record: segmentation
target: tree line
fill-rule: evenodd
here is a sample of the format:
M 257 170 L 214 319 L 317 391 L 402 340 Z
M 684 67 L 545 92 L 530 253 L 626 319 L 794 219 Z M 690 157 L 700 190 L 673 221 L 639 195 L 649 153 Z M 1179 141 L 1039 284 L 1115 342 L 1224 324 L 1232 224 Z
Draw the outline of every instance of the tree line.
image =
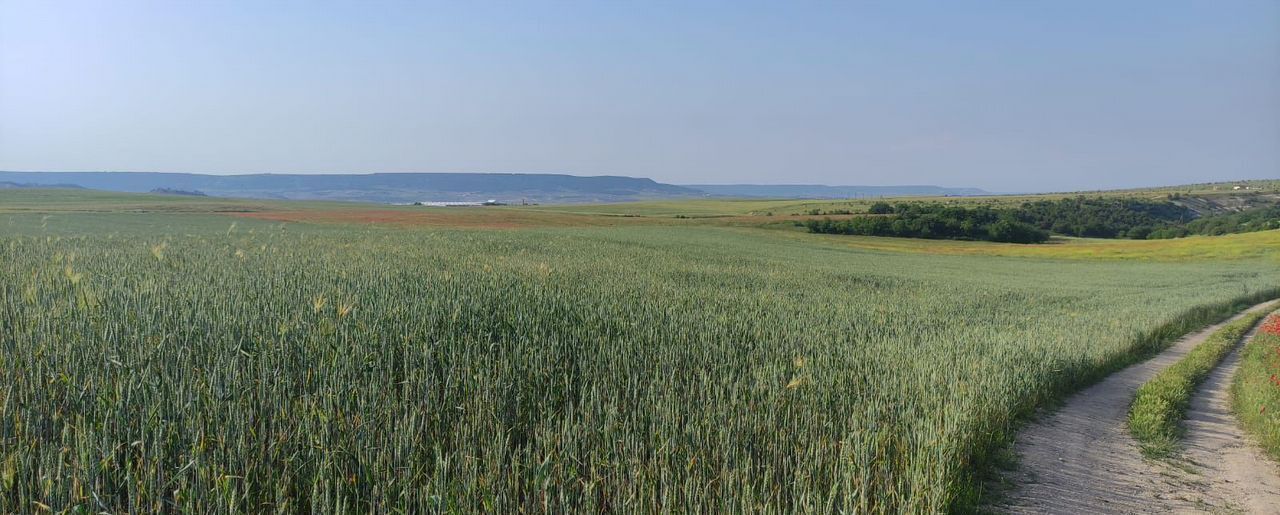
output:
M 1180 237 L 1197 234 L 1214 235 L 1280 228 L 1280 204 L 1233 213 L 1199 218 L 1193 210 L 1173 202 L 1125 198 L 1080 197 L 1029 202 L 1016 207 L 965 207 L 926 202 L 874 203 L 867 211 L 871 216 L 842 220 L 810 220 L 802 223 L 811 232 L 818 233 L 939 239 L 957 239 L 1020 243 L 1040 243 L 1048 240 L 1051 234 L 1098 238 L 1157 239 Z
M 871 214 L 890 214 L 894 216 L 877 216 L 861 217 L 844 220 L 811 220 L 803 222 L 810 232 L 818 233 L 939 239 L 963 239 L 1018 243 L 1037 243 L 1049 240 L 1048 232 L 1016 219 L 1008 210 L 985 207 L 967 208 L 940 204 L 912 203 L 902 203 L 892 207 L 882 202 L 872 206 Z

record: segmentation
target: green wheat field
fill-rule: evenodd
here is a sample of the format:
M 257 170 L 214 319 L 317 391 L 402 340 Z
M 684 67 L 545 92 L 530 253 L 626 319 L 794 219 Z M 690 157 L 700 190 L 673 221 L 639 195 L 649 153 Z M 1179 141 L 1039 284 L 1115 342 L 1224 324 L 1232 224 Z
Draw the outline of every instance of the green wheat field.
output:
M 1061 242 L 1062 256 L 1000 256 L 1003 244 L 937 242 L 977 250 L 954 254 L 857 246 L 855 239 L 810 235 L 782 228 L 703 224 L 563 225 L 502 229 L 336 223 L 290 223 L 207 213 L 139 212 L 91 205 L 85 212 L 0 212 L 0 512 L 493 512 L 935 512 L 975 507 L 1018 424 L 1035 409 L 1145 354 L 1236 302 L 1263 295 L 1280 283 L 1275 254 L 1246 253 L 1226 259 L 1088 259 L 1091 242 Z M 1228 237 L 1221 242 L 1277 241 L 1274 232 Z

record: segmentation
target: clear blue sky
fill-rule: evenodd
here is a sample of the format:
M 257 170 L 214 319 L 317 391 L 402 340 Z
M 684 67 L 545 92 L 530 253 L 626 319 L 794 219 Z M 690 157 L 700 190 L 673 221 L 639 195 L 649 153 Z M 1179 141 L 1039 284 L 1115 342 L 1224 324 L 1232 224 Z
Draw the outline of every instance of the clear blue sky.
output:
M 0 169 L 243 172 L 509 171 L 643 176 L 674 183 L 938 184 L 1008 191 L 1088 189 L 1280 176 L 1280 1 L 785 2 L 412 2 L 57 2 L 0 0 Z

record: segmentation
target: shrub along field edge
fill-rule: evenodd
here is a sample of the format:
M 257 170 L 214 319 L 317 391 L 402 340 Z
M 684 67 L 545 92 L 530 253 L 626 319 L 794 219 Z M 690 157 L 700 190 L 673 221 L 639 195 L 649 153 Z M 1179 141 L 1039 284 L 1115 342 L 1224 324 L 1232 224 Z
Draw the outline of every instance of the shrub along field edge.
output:
M 1176 363 L 1165 369 L 1140 387 L 1130 409 L 1128 423 L 1130 430 L 1141 446 L 1143 453 L 1151 457 L 1164 457 L 1176 449 L 1184 430 L 1182 422 L 1196 388 L 1241 339 L 1268 312 L 1260 311 L 1248 314 L 1216 331 Z
M 1243 348 L 1240 367 L 1234 377 L 1231 389 L 1232 408 L 1245 431 L 1251 435 L 1273 459 L 1280 460 L 1280 311 L 1272 314 L 1265 320 L 1257 333 Z

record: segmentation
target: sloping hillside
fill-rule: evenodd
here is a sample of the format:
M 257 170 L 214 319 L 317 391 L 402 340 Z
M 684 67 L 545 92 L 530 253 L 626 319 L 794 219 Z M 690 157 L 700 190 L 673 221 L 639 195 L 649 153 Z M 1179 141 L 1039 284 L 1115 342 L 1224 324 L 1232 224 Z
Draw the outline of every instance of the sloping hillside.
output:
M 87 188 L 123 192 L 146 192 L 158 189 L 192 191 L 200 191 L 212 196 L 307 200 L 340 200 L 396 203 L 422 201 L 479 201 L 491 199 L 517 203 L 526 200 L 539 203 L 610 202 L 659 198 L 688 198 L 705 196 L 703 192 L 683 187 L 659 183 L 649 179 L 613 176 L 586 177 L 556 174 L 476 173 L 400 173 L 295 175 L 289 174 L 215 175 L 180 173 L 82 172 L 41 173 L 37 172 L 0 172 L 0 180 L 18 183 L 73 183 Z
M 1271 192 L 1246 191 L 1242 193 L 1233 192 L 1231 193 L 1170 196 L 1171 201 L 1194 211 L 1201 216 L 1208 216 L 1238 212 L 1280 204 L 1280 192 Z

